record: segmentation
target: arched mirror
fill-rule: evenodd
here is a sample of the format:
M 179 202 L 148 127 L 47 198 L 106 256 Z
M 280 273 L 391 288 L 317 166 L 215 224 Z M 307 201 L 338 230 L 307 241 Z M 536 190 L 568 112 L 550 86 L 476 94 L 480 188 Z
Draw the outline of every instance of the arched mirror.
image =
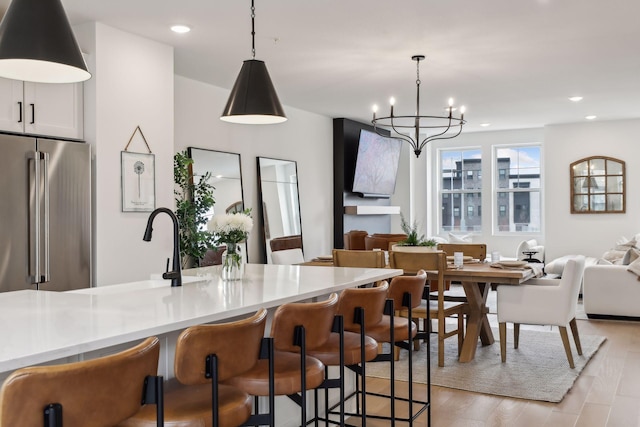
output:
M 196 179 L 208 172 L 211 174 L 210 182 L 214 188 L 213 192 L 215 203 L 211 211 L 206 215 L 210 218 L 216 214 L 232 213 L 244 210 L 242 179 L 241 172 L 240 154 L 198 148 L 188 147 L 188 155 L 193 161 L 193 174 Z M 224 247 L 220 247 L 218 251 L 208 251 L 204 259 L 199 261 L 201 266 L 220 265 Z M 245 242 L 243 254 L 246 263 L 248 261 L 247 256 L 246 244 Z
M 260 203 L 262 207 L 262 220 L 265 248 L 265 263 L 272 263 L 271 254 L 272 250 L 287 249 L 298 247 L 302 250 L 302 237 L 297 172 L 297 163 L 292 161 L 261 157 L 257 157 L 257 162 L 260 197 Z
M 593 156 L 575 161 L 570 165 L 571 183 L 571 214 L 597 213 L 626 213 L 625 170 L 625 162 L 614 158 L 602 156 Z

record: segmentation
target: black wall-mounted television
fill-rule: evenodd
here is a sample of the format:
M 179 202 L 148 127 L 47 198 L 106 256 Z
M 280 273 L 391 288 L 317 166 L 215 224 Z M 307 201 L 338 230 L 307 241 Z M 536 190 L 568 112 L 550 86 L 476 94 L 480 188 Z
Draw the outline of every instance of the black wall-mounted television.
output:
M 382 136 L 368 130 L 361 130 L 359 139 L 352 191 L 361 197 L 388 198 L 394 194 L 402 141 L 397 139 Z

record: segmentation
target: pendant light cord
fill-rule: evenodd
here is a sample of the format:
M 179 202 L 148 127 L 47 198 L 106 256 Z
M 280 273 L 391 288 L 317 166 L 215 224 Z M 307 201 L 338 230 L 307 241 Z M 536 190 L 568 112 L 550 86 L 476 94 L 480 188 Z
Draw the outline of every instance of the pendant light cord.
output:
M 252 0 L 251 3 L 251 15 L 252 29 L 251 33 L 252 37 L 252 59 L 255 59 L 255 11 L 254 0 Z

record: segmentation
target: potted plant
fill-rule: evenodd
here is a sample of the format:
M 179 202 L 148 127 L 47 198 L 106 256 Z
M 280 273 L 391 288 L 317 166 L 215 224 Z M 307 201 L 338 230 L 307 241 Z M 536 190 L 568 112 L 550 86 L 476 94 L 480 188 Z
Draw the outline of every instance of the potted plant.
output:
M 401 213 L 401 227 L 404 233 L 408 236 L 406 239 L 398 242 L 391 247 L 393 251 L 436 251 L 437 242 L 433 239 L 425 239 L 424 234 L 420 235 L 418 231 L 418 224 L 415 220 L 412 225 L 408 223 Z
M 198 265 L 199 260 L 203 258 L 207 250 L 215 247 L 214 234 L 207 229 L 207 214 L 211 212 L 215 202 L 213 195 L 214 187 L 208 182 L 211 176 L 209 171 L 198 180 L 194 179 L 192 164 L 192 160 L 185 151 L 174 154 L 174 171 L 176 214 L 179 224 L 180 252 L 182 256 L 182 268 L 190 268 Z

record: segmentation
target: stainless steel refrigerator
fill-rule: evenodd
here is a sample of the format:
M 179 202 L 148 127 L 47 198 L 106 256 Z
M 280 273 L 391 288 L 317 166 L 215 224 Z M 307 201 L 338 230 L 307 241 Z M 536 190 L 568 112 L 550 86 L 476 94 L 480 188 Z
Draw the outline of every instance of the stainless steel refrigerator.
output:
M 91 156 L 90 145 L 80 142 L 73 142 L 34 137 L 0 134 L 0 292 L 28 289 L 52 290 L 59 291 L 89 287 L 91 279 Z

